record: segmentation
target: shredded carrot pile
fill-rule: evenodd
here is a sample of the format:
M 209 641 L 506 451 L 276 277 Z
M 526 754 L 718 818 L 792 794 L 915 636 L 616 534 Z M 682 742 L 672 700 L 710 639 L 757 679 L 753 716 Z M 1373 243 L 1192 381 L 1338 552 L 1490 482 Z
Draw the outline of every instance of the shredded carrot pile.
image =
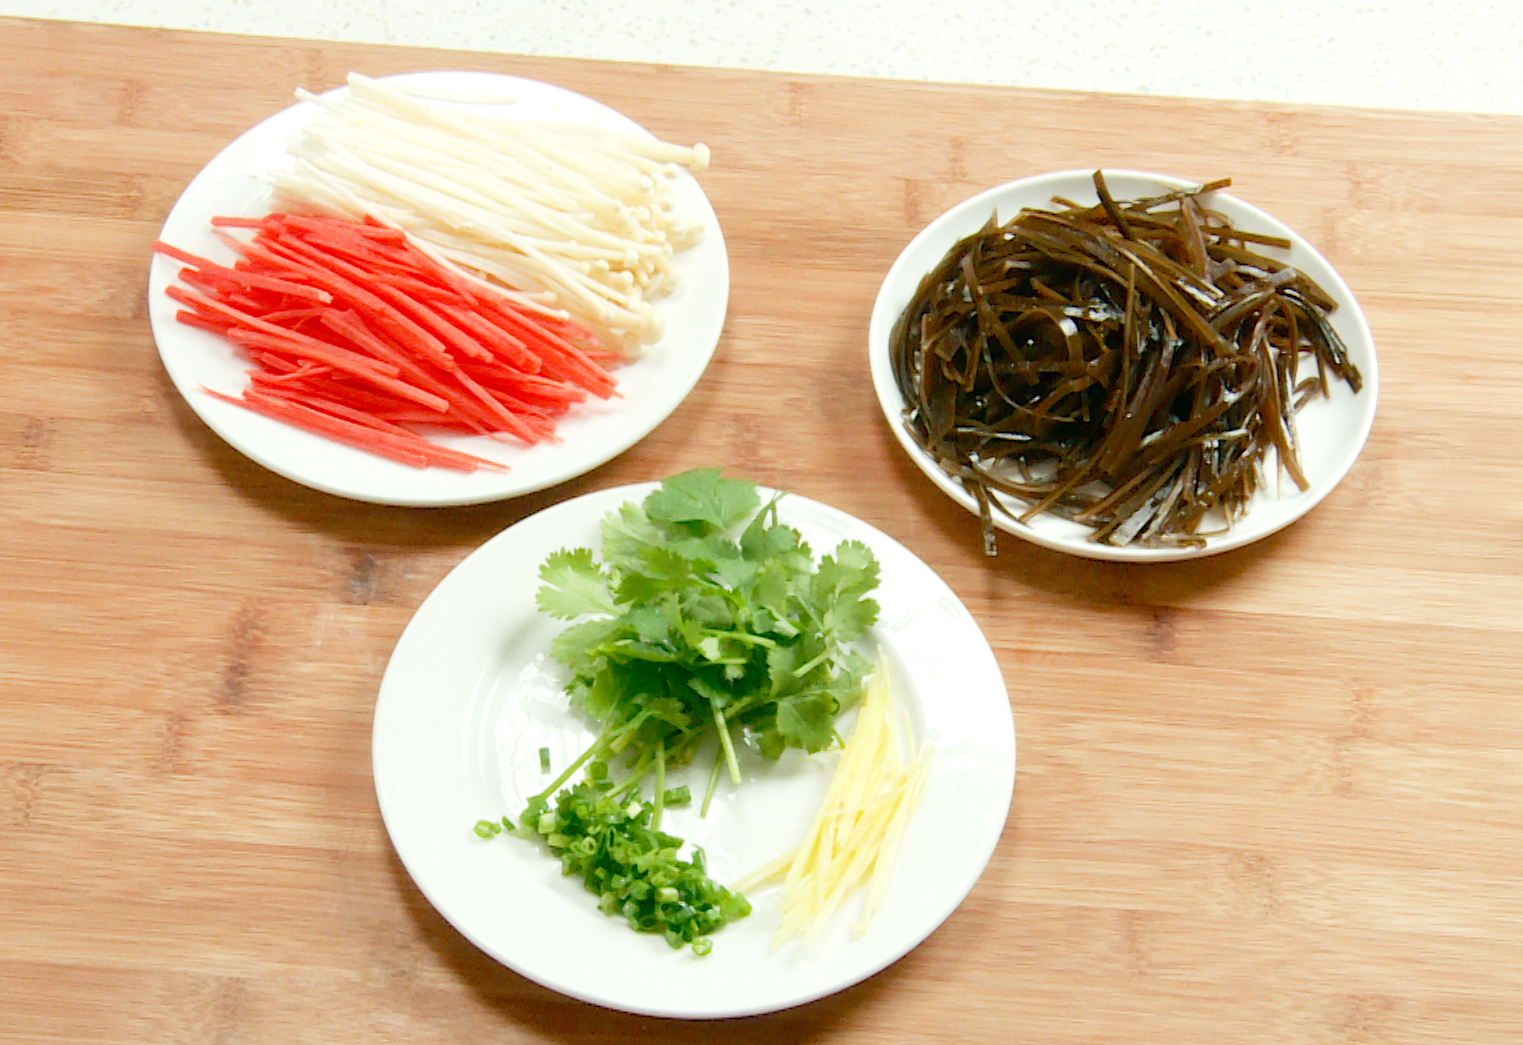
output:
M 242 348 L 255 365 L 239 396 L 205 389 L 216 398 L 414 467 L 440 466 L 466 471 L 504 465 L 432 443 L 424 432 L 493 435 L 529 445 L 553 439 L 557 418 L 590 394 L 605 399 L 615 394 L 615 381 L 604 364 L 618 359 L 581 326 L 508 300 L 446 268 L 409 242 L 405 233 L 369 219 L 361 222 L 280 212 L 260 219 L 216 218 L 213 226 L 253 230 L 248 241 L 219 230 L 218 236 L 241 256 L 228 267 L 157 241 L 154 250 L 183 264 L 177 285 L 165 292 L 181 306 L 178 321 L 223 335 Z

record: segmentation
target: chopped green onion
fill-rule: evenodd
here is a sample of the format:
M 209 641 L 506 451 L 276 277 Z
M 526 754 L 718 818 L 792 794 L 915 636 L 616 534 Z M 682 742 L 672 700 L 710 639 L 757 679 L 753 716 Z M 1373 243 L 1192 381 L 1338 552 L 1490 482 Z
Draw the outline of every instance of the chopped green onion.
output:
M 541 747 L 538 752 L 541 772 L 548 773 L 551 767 L 550 755 L 550 751 L 548 747 Z
M 625 791 L 608 780 L 585 780 L 556 794 L 552 805 L 541 798 L 532 799 L 521 821 L 541 837 L 561 863 L 565 875 L 579 874 L 606 914 L 620 915 L 637 931 L 661 934 L 674 949 L 690 945 L 698 956 L 710 952 L 709 934 L 752 911 L 749 902 L 708 877 L 702 850 L 695 847 L 691 861 L 678 857 L 684 842 L 651 826 L 654 804 L 624 797 Z
M 491 838 L 501 832 L 502 828 L 497 824 L 492 821 L 484 820 L 479 820 L 476 824 L 474 828 L 476 835 L 482 838 Z

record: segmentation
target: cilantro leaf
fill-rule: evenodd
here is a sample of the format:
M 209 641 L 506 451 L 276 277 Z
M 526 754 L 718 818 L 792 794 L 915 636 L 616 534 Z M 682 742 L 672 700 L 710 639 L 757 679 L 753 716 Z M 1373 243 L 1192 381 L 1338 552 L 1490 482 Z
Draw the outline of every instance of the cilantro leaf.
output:
M 737 557 L 721 559 L 715 563 L 715 576 L 726 589 L 733 592 L 743 589 L 753 581 L 758 571 L 758 565 L 749 559 Z
M 805 693 L 783 698 L 778 701 L 775 722 L 777 731 L 786 745 L 800 747 L 812 754 L 830 746 L 835 734 L 833 725 L 837 704 L 828 695 L 820 693 Z
M 822 600 L 833 597 L 840 599 L 861 597 L 876 587 L 879 579 L 879 567 L 870 549 L 860 541 L 843 541 L 836 548 L 834 554 L 823 557 L 814 578 L 813 587 L 817 598 Z
M 851 642 L 863 637 L 876 620 L 879 612 L 878 604 L 873 599 L 852 599 L 838 602 L 829 610 L 825 619 L 825 624 L 838 642 Z
M 879 567 L 870 550 L 859 541 L 843 541 L 837 548 L 834 555 L 823 558 L 812 582 L 812 594 L 819 607 L 821 621 L 839 643 L 848 643 L 862 637 L 877 618 L 879 608 L 877 602 L 864 596 L 878 585 Z
M 541 587 L 535 600 L 540 610 L 555 618 L 569 620 L 588 614 L 613 615 L 618 611 L 608 587 L 609 578 L 594 562 L 590 549 L 581 548 L 572 550 L 561 550 L 551 554 L 540 568 Z
M 710 684 L 697 674 L 688 680 L 688 684 L 693 690 L 707 701 L 711 701 L 722 708 L 730 704 L 731 696 L 726 690 Z
M 726 530 L 757 510 L 760 500 L 755 484 L 748 481 L 721 478 L 721 468 L 691 470 L 668 479 L 644 501 L 645 512 L 650 519 L 674 523 L 702 523 L 715 530 Z
M 740 545 L 747 558 L 758 561 L 781 556 L 798 548 L 801 542 L 800 534 L 790 527 L 778 523 L 776 519 L 779 494 L 753 520 L 742 535 Z
M 653 645 L 667 645 L 672 639 L 672 618 L 662 605 L 644 605 L 632 608 L 625 616 L 624 620 L 635 632 L 643 642 Z
M 619 618 L 595 617 L 574 623 L 552 639 L 550 653 L 555 660 L 574 668 L 591 662 L 608 644 L 626 629 L 623 623 Z
M 633 503 L 627 503 L 605 516 L 601 524 L 602 546 L 601 552 L 604 562 L 617 571 L 638 568 L 639 559 L 646 548 L 659 546 L 667 540 L 660 527 L 650 519 L 640 507 Z
M 644 700 L 644 707 L 650 711 L 652 720 L 664 722 L 679 730 L 687 730 L 691 725 L 691 717 L 687 709 L 680 700 L 670 697 L 653 697 Z
M 796 670 L 801 664 L 799 649 L 796 645 L 780 646 L 768 650 L 767 658 L 770 692 L 774 696 L 788 688 L 793 682 Z
M 636 562 L 629 565 L 617 585 L 617 596 L 620 602 L 637 605 L 658 600 L 666 593 L 679 593 L 687 590 L 694 580 L 693 564 L 688 559 L 666 546 L 648 546 L 642 550 Z

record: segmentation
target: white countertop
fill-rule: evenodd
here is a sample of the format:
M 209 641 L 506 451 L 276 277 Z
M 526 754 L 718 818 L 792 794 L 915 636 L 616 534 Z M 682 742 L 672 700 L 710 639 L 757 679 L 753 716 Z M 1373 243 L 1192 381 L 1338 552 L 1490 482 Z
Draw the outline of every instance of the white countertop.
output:
M 1121 4 L 1092 0 L 1006 0 L 999 4 L 929 4 L 905 0 L 474 0 L 0 0 L 0 15 L 264 35 L 597 59 L 1104 92 L 1523 115 L 1523 5 L 1516 0 L 1388 0 L 1384 3 L 1310 0 L 1238 5 L 1200 0 L 1142 0 Z

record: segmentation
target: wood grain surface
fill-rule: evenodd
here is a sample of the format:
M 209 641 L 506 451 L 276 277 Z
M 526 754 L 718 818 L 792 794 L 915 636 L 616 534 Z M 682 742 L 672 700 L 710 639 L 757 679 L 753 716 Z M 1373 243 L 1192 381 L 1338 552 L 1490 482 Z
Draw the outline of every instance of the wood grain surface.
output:
M 8 1043 L 665 1042 L 1377 1043 L 1504 1042 L 1523 1040 L 1523 344 L 1523 121 L 853 81 L 308 43 L 0 19 L 0 979 L 0 1039 Z M 994 859 L 964 905 L 923 946 L 869 982 L 796 1010 L 715 1025 L 636 1018 L 568 1001 L 480 954 L 433 911 L 392 854 L 369 773 L 371 709 L 391 647 L 423 597 L 466 554 L 518 518 L 579 493 L 711 464 L 830 503 L 887 531 L 938 570 L 980 621 L 1003 666 L 1021 750 L 1011 817 Z M 344 72 L 488 69 L 549 80 L 608 102 L 664 137 L 710 144 L 716 163 L 701 180 L 721 219 L 734 268 L 730 313 L 714 363 L 685 405 L 640 445 L 581 479 L 519 501 L 426 511 L 349 503 L 279 479 L 228 448 L 182 403 L 160 366 L 144 312 L 150 241 L 185 183 L 233 136 L 289 103 L 293 88 L 335 86 Z M 920 225 L 971 193 L 1029 173 L 1104 165 L 1235 180 L 1235 192 L 1297 228 L 1338 267 L 1364 306 L 1378 345 L 1383 397 L 1370 444 L 1345 482 L 1308 518 L 1251 548 L 1190 564 L 1140 567 L 1076 560 L 1005 538 L 997 560 L 981 556 L 977 521 L 940 495 L 899 452 L 873 398 L 863 357 L 869 308 L 887 266 Z

